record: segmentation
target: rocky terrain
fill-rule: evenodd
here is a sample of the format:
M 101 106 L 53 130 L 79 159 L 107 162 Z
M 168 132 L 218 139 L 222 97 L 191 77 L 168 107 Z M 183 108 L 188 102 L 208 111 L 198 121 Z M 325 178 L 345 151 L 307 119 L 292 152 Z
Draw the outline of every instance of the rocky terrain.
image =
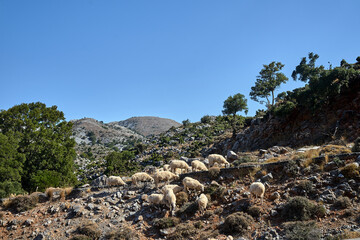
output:
M 170 217 L 169 209 L 165 206 L 153 206 L 145 201 L 144 194 L 150 194 L 158 191 L 153 184 L 145 184 L 138 187 L 133 186 L 127 177 L 123 179 L 128 182 L 128 186 L 108 188 L 105 183 L 106 177 L 102 176 L 95 180 L 90 185 L 75 189 L 65 197 L 55 190 L 53 194 L 36 193 L 38 204 L 33 208 L 28 210 L 20 208 L 28 203 L 24 200 L 14 207 L 4 200 L 0 215 L 0 239 L 211 239 L 226 239 L 229 235 L 237 239 L 300 239 L 298 236 L 306 237 L 301 239 L 342 239 L 360 236 L 360 204 L 358 196 L 360 192 L 359 153 L 350 153 L 351 144 L 347 146 L 325 145 L 296 149 L 275 146 L 265 150 L 243 153 L 229 153 L 233 159 L 232 165 L 254 159 L 251 163 L 242 163 L 236 167 L 202 172 L 183 174 L 181 178 L 188 176 L 195 178 L 205 184 L 205 192 L 210 200 L 206 212 L 202 215 L 197 210 L 195 193 L 182 198 L 178 197 L 177 210 L 174 217 Z M 261 180 L 266 186 L 264 204 L 250 198 L 249 188 L 250 182 Z M 231 216 L 236 213 L 246 216 L 232 223 Z M 173 183 L 181 185 L 180 180 Z M 194 159 L 184 159 L 190 161 Z

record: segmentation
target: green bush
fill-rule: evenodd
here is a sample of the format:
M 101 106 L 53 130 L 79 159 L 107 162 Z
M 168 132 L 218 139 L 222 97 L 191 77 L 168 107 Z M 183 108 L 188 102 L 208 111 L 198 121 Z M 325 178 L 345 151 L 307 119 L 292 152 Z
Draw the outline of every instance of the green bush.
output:
M 19 196 L 11 200 L 10 201 L 8 205 L 5 207 L 17 213 L 27 211 L 35 207 L 38 202 L 38 197 L 34 195 L 30 195 L 28 196 Z
M 185 192 L 181 191 L 181 192 L 176 193 L 176 204 L 177 206 L 181 206 L 185 204 L 187 201 L 188 203 L 188 194 Z
M 197 202 L 186 202 L 176 213 L 176 215 L 180 217 L 187 216 L 193 216 L 198 210 L 198 206 Z
M 133 161 L 132 160 L 135 156 L 133 152 L 125 150 L 126 151 L 118 152 L 112 152 L 105 157 L 106 162 L 105 167 L 106 167 L 105 174 L 108 175 L 121 175 L 133 173 L 139 169 L 138 165 Z
M 282 216 L 287 220 L 304 221 L 308 220 L 313 219 L 316 217 L 321 217 L 325 216 L 325 209 L 323 206 L 314 204 L 311 201 L 304 197 L 294 197 L 289 200 L 284 206 L 283 210 L 282 211 Z
M 211 123 L 211 117 L 208 115 L 206 115 L 202 117 L 200 121 L 202 121 L 200 122 L 206 124 L 207 123 Z
M 288 223 L 285 227 L 285 235 L 286 239 L 291 240 L 320 240 L 321 238 L 321 231 L 318 231 L 320 230 L 316 228 L 316 225 L 314 221 L 310 221 L 312 222 L 298 222 Z
M 247 211 L 248 214 L 255 218 L 257 218 L 261 216 L 262 212 L 261 208 L 257 206 L 252 206 L 248 208 Z
M 342 197 L 338 197 L 333 204 L 333 208 L 334 207 L 338 209 L 345 209 L 351 207 L 351 201 L 348 197 L 344 197 L 340 196 Z
M 273 112 L 275 116 L 282 117 L 288 116 L 289 114 L 293 112 L 296 107 L 296 104 L 294 102 L 290 101 L 286 101 L 279 105 L 275 107 L 274 106 Z
M 98 225 L 95 223 L 87 223 L 82 226 L 78 227 L 77 231 L 79 234 L 87 236 L 91 238 L 92 239 L 96 240 L 100 238 L 101 234 L 101 232 Z
M 340 169 L 341 173 L 347 178 L 354 178 L 359 176 L 360 175 L 359 173 L 359 169 L 356 163 L 351 163 Z
M 188 224 L 182 223 L 184 224 L 179 224 L 176 228 L 175 232 L 169 235 L 168 239 L 171 240 L 176 240 L 191 239 L 195 239 L 195 237 L 198 232 L 198 231 L 194 226 L 193 224 L 189 223 Z
M 105 236 L 105 239 L 110 240 L 136 240 L 140 239 L 138 234 L 132 229 L 131 228 L 126 226 L 127 227 L 120 227 L 120 229 L 115 230 L 109 233 Z
M 226 234 L 244 234 L 247 230 L 248 227 L 252 225 L 254 221 L 252 217 L 249 215 L 243 212 L 237 212 L 227 216 L 222 226 L 222 231 Z
M 226 188 L 216 185 L 205 186 L 204 192 L 205 194 L 209 194 L 211 198 L 211 199 L 216 200 L 222 200 L 225 194 Z
M 156 219 L 153 224 L 153 226 L 159 229 L 163 229 L 167 228 L 174 227 L 180 223 L 180 219 L 173 217 L 165 217 L 167 218 Z

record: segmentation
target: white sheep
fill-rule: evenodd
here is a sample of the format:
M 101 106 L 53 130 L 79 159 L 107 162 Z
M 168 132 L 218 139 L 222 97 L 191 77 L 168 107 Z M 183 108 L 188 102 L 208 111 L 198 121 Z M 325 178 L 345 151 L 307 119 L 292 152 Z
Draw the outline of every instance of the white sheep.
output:
M 195 171 L 208 171 L 208 169 L 204 163 L 198 160 L 195 160 L 191 162 L 192 169 L 193 173 Z
M 165 164 L 164 166 L 163 164 L 163 171 L 170 171 L 170 165 L 169 164 Z
M 172 189 L 165 189 L 164 192 L 164 199 L 166 204 L 170 209 L 171 214 L 172 216 L 175 211 L 176 207 L 176 196 L 173 191 Z
M 205 194 L 201 194 L 197 201 L 200 213 L 203 214 L 206 208 L 208 203 L 208 199 Z
M 204 185 L 202 184 L 197 180 L 189 177 L 185 177 L 182 182 L 184 186 L 184 190 L 189 192 L 190 189 L 198 190 L 199 191 L 204 192 Z
M 259 196 L 261 199 L 261 206 L 263 203 L 263 199 L 265 191 L 265 186 L 260 182 L 255 182 L 250 185 L 250 198 L 251 196 L 251 195 L 255 195 L 255 203 L 257 198 Z
M 186 172 L 190 172 L 191 170 L 191 168 L 185 161 L 181 160 L 173 160 L 170 162 L 170 166 L 171 172 L 176 173 L 176 169 L 181 169 L 181 174 L 183 169 L 185 169 Z
M 162 188 L 162 192 L 166 191 L 166 189 L 172 189 L 175 194 L 182 191 L 183 189 L 183 187 L 173 184 L 168 184 L 170 185 L 166 185 Z
M 154 204 L 158 205 L 162 203 L 163 203 L 164 199 L 164 195 L 162 194 L 154 194 L 156 193 L 149 195 L 148 194 L 147 198 L 146 198 L 148 202 Z
M 167 181 L 178 179 L 179 177 L 175 174 L 169 171 L 159 171 L 154 174 L 154 179 L 156 187 L 158 187 L 159 182 L 164 181 L 169 182 Z
M 122 180 L 122 178 L 120 176 L 111 176 L 107 178 L 107 184 L 110 186 L 120 186 L 118 185 L 123 186 L 127 184 Z
M 210 154 L 207 158 L 209 162 L 209 167 L 213 166 L 214 163 L 223 164 L 226 166 L 224 167 L 231 165 L 227 161 L 222 155 L 216 154 Z
M 149 182 L 154 182 L 154 180 L 151 176 L 146 173 L 142 172 L 138 172 L 138 173 L 133 174 L 131 178 L 133 184 L 137 186 L 138 184 L 138 182 L 146 182 L 151 181 Z

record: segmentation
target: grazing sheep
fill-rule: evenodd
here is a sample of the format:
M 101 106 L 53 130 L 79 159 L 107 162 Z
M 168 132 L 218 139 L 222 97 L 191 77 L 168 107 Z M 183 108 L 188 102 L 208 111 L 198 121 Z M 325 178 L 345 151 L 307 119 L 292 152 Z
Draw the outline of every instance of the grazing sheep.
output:
M 231 165 L 227 161 L 222 155 L 216 154 L 210 154 L 207 158 L 209 162 L 209 167 L 213 166 L 214 163 L 223 164 L 226 166 L 224 167 Z
M 164 181 L 169 182 L 167 181 L 178 179 L 179 177 L 175 174 L 169 171 L 161 171 L 154 174 L 154 176 L 155 184 L 157 188 L 160 181 Z
M 186 172 L 190 172 L 191 170 L 191 168 L 185 161 L 181 160 L 173 160 L 170 162 L 170 166 L 171 172 L 176 173 L 176 169 L 181 169 L 181 174 L 183 169 L 185 169 Z
M 122 186 L 127 184 L 122 180 L 122 178 L 118 176 L 111 176 L 107 178 L 107 185 L 112 186 L 120 186 L 118 185 Z
M 136 173 L 132 175 L 131 180 L 132 178 L 132 183 L 136 186 L 138 186 L 138 182 L 144 182 L 142 181 L 149 182 L 147 181 L 154 182 L 154 180 L 151 176 L 146 173 L 142 172 L 138 172 L 140 173 Z
M 166 191 L 166 189 L 172 189 L 175 194 L 182 191 L 183 189 L 183 187 L 173 184 L 169 184 L 171 185 L 166 185 L 162 188 L 162 192 Z
M 208 170 L 205 164 L 202 162 L 198 160 L 195 160 L 191 162 L 192 169 L 193 173 L 195 171 L 208 171 Z
M 164 195 L 162 194 L 152 194 L 147 196 L 147 200 L 149 203 L 158 205 L 163 203 L 164 201 Z
M 265 191 L 265 186 L 260 182 L 255 182 L 250 185 L 250 194 L 251 192 L 250 198 L 252 194 L 253 195 L 255 195 L 255 203 L 258 195 L 261 199 L 261 206 L 263 203 L 263 199 Z
M 201 194 L 197 201 L 199 208 L 200 213 L 203 214 L 206 208 L 208 203 L 208 199 L 205 194 Z
M 202 184 L 197 180 L 189 177 L 185 177 L 182 182 L 183 182 L 184 187 L 185 191 L 188 191 L 188 193 L 190 189 L 194 189 L 199 191 L 204 192 L 204 185 Z
M 164 192 L 164 197 L 165 203 L 170 209 L 171 214 L 172 216 L 175 211 L 176 207 L 176 196 L 173 191 L 172 189 L 165 189 Z
M 169 164 L 165 164 L 164 166 L 163 164 L 163 171 L 170 171 L 170 165 Z

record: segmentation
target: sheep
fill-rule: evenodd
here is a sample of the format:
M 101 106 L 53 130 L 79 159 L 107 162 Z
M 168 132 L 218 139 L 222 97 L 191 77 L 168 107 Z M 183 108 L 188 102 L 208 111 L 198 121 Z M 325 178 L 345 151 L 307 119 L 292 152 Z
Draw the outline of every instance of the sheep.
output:
M 154 174 L 154 178 L 156 187 L 158 187 L 159 182 L 161 181 L 165 181 L 167 182 L 174 179 L 174 180 L 180 178 L 177 175 L 169 171 L 159 171 Z
M 208 203 L 208 199 L 205 194 L 201 194 L 197 201 L 199 208 L 200 213 L 203 214 L 206 208 Z
M 122 178 L 120 176 L 111 176 L 107 178 L 107 185 L 112 186 L 120 186 L 118 185 L 123 186 L 127 184 L 122 180 Z
M 215 162 L 216 164 L 216 162 L 220 164 L 220 165 L 223 164 L 226 166 L 224 167 L 231 165 L 227 161 L 222 155 L 216 154 L 210 154 L 207 159 L 208 159 L 209 163 L 209 167 L 211 167 Z
M 255 182 L 250 185 L 250 197 L 251 199 L 251 195 L 255 195 L 255 203 L 258 195 L 261 199 L 261 206 L 263 203 L 263 199 L 265 191 L 265 186 L 260 182 Z
M 202 184 L 197 180 L 189 177 L 185 177 L 182 182 L 184 186 L 185 191 L 187 191 L 189 192 L 190 189 L 200 190 L 198 191 L 204 192 L 204 185 Z
M 164 197 L 165 203 L 170 209 L 171 214 L 172 216 L 176 209 L 176 196 L 173 191 L 172 189 L 168 188 L 164 190 Z
M 166 185 L 162 188 L 162 192 L 166 191 L 166 189 L 172 189 L 175 194 L 182 191 L 183 189 L 183 187 L 173 184 L 169 184 L 171 185 Z
M 170 171 L 170 165 L 169 164 L 165 164 L 164 166 L 163 164 L 163 171 Z
M 155 194 L 148 195 L 146 199 L 147 199 L 148 202 L 154 204 L 158 204 L 156 205 L 163 203 L 164 199 L 164 195 L 162 194 L 157 194 L 153 193 Z
M 140 173 L 136 173 L 132 175 L 131 179 L 133 184 L 137 186 L 138 184 L 138 182 L 147 181 L 154 182 L 154 180 L 151 176 L 146 173 L 142 172 L 138 172 Z
M 195 160 L 191 162 L 192 170 L 193 172 L 198 170 L 201 171 L 208 171 L 208 170 L 205 164 L 202 162 L 198 160 Z
M 172 172 L 176 173 L 176 169 L 180 168 L 181 169 L 181 173 L 182 173 L 182 169 L 185 169 L 187 173 L 188 172 L 192 171 L 191 170 L 191 168 L 185 161 L 181 160 L 173 160 L 170 162 L 170 166 L 171 172 Z

